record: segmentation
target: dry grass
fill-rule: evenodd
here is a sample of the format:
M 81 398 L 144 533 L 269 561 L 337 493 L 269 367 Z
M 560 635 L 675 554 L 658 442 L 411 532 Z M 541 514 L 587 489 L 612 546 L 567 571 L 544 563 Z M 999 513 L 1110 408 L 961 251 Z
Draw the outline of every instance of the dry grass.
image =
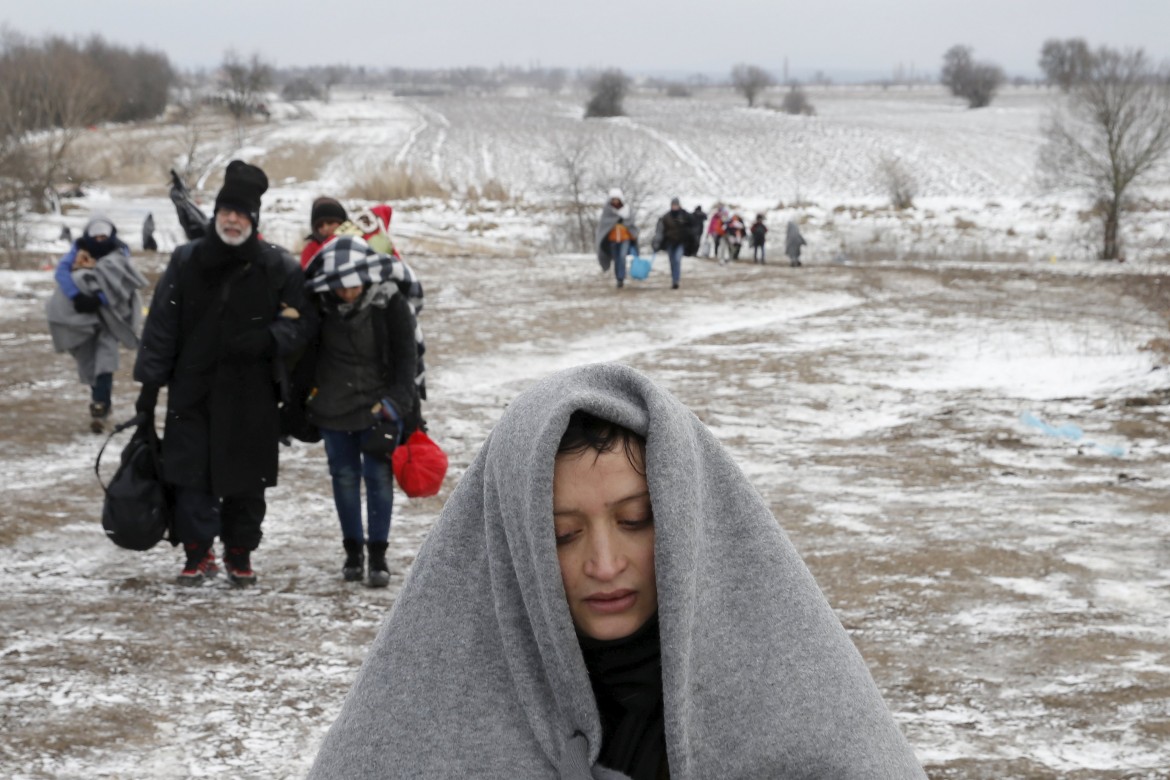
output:
M 398 201 L 422 198 L 447 198 L 450 194 L 438 181 L 426 174 L 408 170 L 392 163 L 386 163 L 382 167 L 371 172 L 356 181 L 345 193 L 345 197 L 374 201 Z
M 272 182 L 296 182 L 311 181 L 317 179 L 323 166 L 337 155 L 337 145 L 329 140 L 323 143 L 313 144 L 304 142 L 292 143 L 273 149 L 254 163 L 261 167 Z
M 506 188 L 495 178 L 491 178 L 484 184 L 480 195 L 485 199 L 500 202 L 504 202 L 510 200 L 510 195 Z

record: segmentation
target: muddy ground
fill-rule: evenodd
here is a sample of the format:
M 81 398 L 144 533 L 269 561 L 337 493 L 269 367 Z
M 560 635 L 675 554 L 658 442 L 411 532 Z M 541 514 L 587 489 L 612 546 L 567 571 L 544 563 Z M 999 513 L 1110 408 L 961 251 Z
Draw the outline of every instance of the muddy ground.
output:
M 431 500 L 396 499 L 392 544 L 393 586 L 380 592 L 340 581 L 340 542 L 322 449 L 301 445 L 282 451 L 281 485 L 271 492 L 255 590 L 175 587 L 181 556 L 165 544 L 143 554 L 116 549 L 103 538 L 98 521 L 101 493 L 91 468 L 100 440 L 86 431 L 87 390 L 77 385 L 69 358 L 52 354 L 40 307 L 52 284 L 49 272 L 0 271 L 0 415 L 4 496 L 0 512 L 0 777 L 296 777 L 304 775 L 431 522 L 510 398 L 537 377 L 557 367 L 601 359 L 623 359 L 671 388 L 732 450 L 806 560 L 855 641 L 931 778 L 1170 778 L 1170 380 L 1146 346 L 1165 335 L 1165 319 L 1141 292 L 1154 281 L 1114 267 L 945 262 L 805 267 L 718 266 L 688 259 L 682 290 L 672 291 L 663 271 L 618 293 L 586 257 L 449 256 L 432 252 L 410 256 L 428 291 L 425 315 L 431 395 L 425 414 L 453 464 L 442 494 Z M 1086 433 L 1075 442 L 1021 424 L 1025 411 L 1056 425 L 1073 422 Z M 133 413 L 127 354 L 115 386 L 118 419 Z

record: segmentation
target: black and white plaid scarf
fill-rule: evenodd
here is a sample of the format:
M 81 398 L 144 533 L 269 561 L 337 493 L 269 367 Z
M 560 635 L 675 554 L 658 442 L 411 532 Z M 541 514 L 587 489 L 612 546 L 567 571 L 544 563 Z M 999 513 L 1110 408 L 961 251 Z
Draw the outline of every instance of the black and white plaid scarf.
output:
M 406 299 L 415 316 L 415 336 L 418 347 L 418 363 L 415 381 L 422 399 L 426 399 L 424 354 L 425 344 L 417 316 L 423 309 L 423 288 L 411 268 L 399 258 L 376 252 L 359 236 L 341 235 L 327 242 L 313 257 L 305 269 L 306 288 L 315 294 L 351 287 L 377 287 L 391 281 Z

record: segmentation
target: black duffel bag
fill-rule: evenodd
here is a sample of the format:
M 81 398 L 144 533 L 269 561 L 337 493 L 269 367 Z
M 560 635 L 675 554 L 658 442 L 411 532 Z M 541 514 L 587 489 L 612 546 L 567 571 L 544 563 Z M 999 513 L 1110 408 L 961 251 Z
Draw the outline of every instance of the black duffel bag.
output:
M 102 510 L 102 525 L 106 535 L 117 546 L 142 552 L 153 547 L 165 537 L 174 544 L 178 544 L 173 531 L 174 502 L 173 489 L 163 481 L 161 463 L 161 442 L 153 426 L 153 422 L 143 414 L 115 427 L 99 452 L 95 464 L 95 472 L 105 494 Z M 102 454 L 114 435 L 134 425 L 139 426 L 122 452 L 120 465 L 108 486 L 102 483 L 99 469 Z

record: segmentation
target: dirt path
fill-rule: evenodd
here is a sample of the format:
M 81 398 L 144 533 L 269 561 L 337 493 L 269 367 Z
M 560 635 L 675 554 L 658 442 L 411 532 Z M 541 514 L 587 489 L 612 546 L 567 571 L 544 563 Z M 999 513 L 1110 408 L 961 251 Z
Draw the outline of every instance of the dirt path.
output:
M 66 356 L 53 356 L 39 307 L 51 284 L 50 273 L 4 271 L 0 333 L 0 421 L 4 426 L 0 633 L 0 775 L 8 777 L 296 777 L 304 774 L 420 543 L 447 495 L 510 399 L 533 379 L 555 368 L 598 359 L 623 359 L 667 385 L 729 446 L 803 554 L 864 656 L 932 778 L 1170 777 L 1170 549 L 1165 522 L 1170 515 L 1170 381 L 1138 347 L 1161 334 L 1161 320 L 1131 296 L 1125 277 L 1014 266 L 732 267 L 688 261 L 682 290 L 672 292 L 661 268 L 648 283 L 616 292 L 588 258 L 429 258 L 413 261 L 427 286 L 428 420 L 453 462 L 442 496 L 409 503 L 399 495 L 392 533 L 392 588 L 378 592 L 340 582 L 340 545 L 322 450 L 301 445 L 282 451 L 281 486 L 271 492 L 257 589 L 241 592 L 221 585 L 188 592 L 171 585 L 180 557 L 167 546 L 134 555 L 106 543 L 97 522 L 100 492 L 91 472 L 98 441 L 83 428 L 86 399 Z M 1057 425 L 1073 421 L 1086 432 L 1076 443 L 1022 425 L 1024 411 Z M 114 389 L 125 416 L 133 395 L 126 360 Z

